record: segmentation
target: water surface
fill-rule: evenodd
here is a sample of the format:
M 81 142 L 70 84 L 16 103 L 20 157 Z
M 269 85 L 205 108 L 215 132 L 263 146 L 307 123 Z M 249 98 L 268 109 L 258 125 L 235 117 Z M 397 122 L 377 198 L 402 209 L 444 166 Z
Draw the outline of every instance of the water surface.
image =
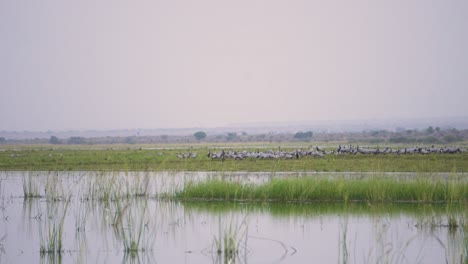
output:
M 107 172 L 2 172 L 0 176 L 0 202 L 1 210 L 0 233 L 0 263 L 107 263 L 126 262 L 151 263 L 290 263 L 459 263 L 467 260 L 468 239 L 463 228 L 448 228 L 449 218 L 459 221 L 466 219 L 466 206 L 402 204 L 373 205 L 367 204 L 275 203 L 182 202 L 158 198 L 159 194 L 180 189 L 185 182 L 220 177 L 226 180 L 237 180 L 262 182 L 282 175 L 241 173 L 233 174 L 189 173 Z M 60 253 L 40 253 L 40 247 L 50 241 L 48 236 L 63 223 L 62 242 L 64 250 Z M 236 243 L 237 253 L 232 255 L 217 252 L 216 241 L 221 241 L 227 231 Z M 37 189 L 38 197 L 24 198 L 23 183 L 31 183 L 32 189 Z M 125 252 L 125 246 L 137 240 L 138 252 Z M 147 190 L 148 196 L 138 196 L 141 188 Z M 105 196 L 110 191 L 119 196 Z

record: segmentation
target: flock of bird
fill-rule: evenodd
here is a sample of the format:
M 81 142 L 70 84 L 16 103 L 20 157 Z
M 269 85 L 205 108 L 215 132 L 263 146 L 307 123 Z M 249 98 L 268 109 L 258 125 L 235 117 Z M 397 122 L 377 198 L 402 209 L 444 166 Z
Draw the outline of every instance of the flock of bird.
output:
M 278 146 L 278 150 L 254 151 L 249 151 L 245 150 L 241 151 L 236 151 L 232 150 L 226 151 L 222 150 L 217 152 L 208 151 L 207 157 L 213 160 L 217 160 L 232 159 L 236 160 L 251 159 L 297 159 L 308 156 L 313 157 L 323 157 L 327 155 L 342 155 L 346 154 L 353 155 L 359 154 L 368 155 L 376 155 L 395 154 L 399 155 L 406 154 L 429 154 L 433 153 L 450 154 L 465 152 L 467 151 L 460 148 L 448 147 L 410 147 L 397 149 L 393 149 L 388 147 L 382 149 L 378 148 L 368 148 L 350 145 L 346 146 L 340 146 L 333 150 L 326 150 L 323 148 L 318 146 L 314 147 L 311 146 L 308 150 L 303 150 L 302 148 L 290 151 L 281 150 Z M 179 159 L 184 159 L 197 158 L 198 154 L 195 152 L 188 152 L 184 153 L 178 153 L 176 154 Z
M 290 151 L 281 150 L 280 146 L 276 151 L 272 150 L 262 151 L 259 150 L 255 151 L 249 151 L 245 150 L 241 151 L 232 151 L 234 150 L 226 151 L 222 150 L 218 152 L 208 152 L 207 156 L 213 160 L 217 160 L 232 159 L 236 160 L 251 159 L 297 159 L 308 156 L 315 157 L 322 157 L 333 154 L 338 155 L 350 154 L 351 155 L 361 154 L 366 155 L 376 155 L 395 154 L 399 155 L 406 154 L 419 154 L 442 153 L 450 154 L 459 153 L 466 151 L 459 148 L 447 147 L 437 148 L 433 146 L 424 148 L 420 147 L 413 147 L 397 149 L 394 149 L 387 147 L 383 149 L 375 148 L 366 148 L 358 146 L 348 145 L 350 146 L 340 146 L 334 150 L 326 150 L 321 147 L 311 147 L 307 150 L 298 149 Z M 185 156 L 190 156 L 187 152 Z

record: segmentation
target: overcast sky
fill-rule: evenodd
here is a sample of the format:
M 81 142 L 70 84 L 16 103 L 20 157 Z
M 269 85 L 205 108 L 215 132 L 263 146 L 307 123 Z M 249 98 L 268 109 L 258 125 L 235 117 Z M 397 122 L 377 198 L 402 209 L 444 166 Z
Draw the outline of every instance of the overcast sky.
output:
M 87 0 L 73 1 L 51 0 L 32 1 L 14 0 L 0 0 L 0 130 L 44 130 L 150 128 L 216 126 L 234 123 L 287 121 L 397 118 L 468 115 L 468 0 L 396 0 L 386 1 L 364 0 L 343 1 L 283 0 L 192 0 L 148 1 Z

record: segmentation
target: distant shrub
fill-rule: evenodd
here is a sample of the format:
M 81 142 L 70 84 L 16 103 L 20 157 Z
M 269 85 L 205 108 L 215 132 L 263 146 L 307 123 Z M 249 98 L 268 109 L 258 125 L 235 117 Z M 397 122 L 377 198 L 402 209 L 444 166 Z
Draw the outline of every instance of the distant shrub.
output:
M 312 131 L 304 132 L 300 132 L 302 131 L 295 133 L 294 138 L 299 139 L 308 139 L 312 138 L 313 134 L 313 132 Z
M 443 137 L 443 140 L 448 143 L 451 143 L 459 141 L 463 141 L 463 137 L 459 136 L 451 135 L 447 135 Z
M 86 143 L 85 138 L 81 137 L 70 137 L 68 140 L 68 144 L 84 144 Z
M 431 144 L 435 144 L 440 143 L 440 141 L 437 137 L 431 136 L 427 136 L 429 137 L 425 137 L 418 139 L 418 142 L 422 143 Z
M 60 142 L 59 138 L 55 136 L 51 136 L 49 140 L 49 143 L 52 144 L 60 144 Z
M 370 139 L 367 141 L 371 144 L 376 144 L 385 142 L 385 140 L 381 138 L 373 138 L 371 139 Z
M 435 133 L 434 132 L 434 128 L 431 126 L 430 126 L 426 129 L 426 133 L 429 134 Z
M 136 137 L 134 136 L 129 136 L 125 138 L 125 143 L 130 144 L 135 144 L 136 142 Z
M 389 142 L 394 143 L 408 143 L 412 140 L 411 139 L 403 136 L 396 136 L 398 137 L 393 137 L 389 139 Z
M 235 132 L 231 132 L 227 134 L 226 139 L 226 140 L 230 141 L 234 140 L 237 136 L 237 133 Z

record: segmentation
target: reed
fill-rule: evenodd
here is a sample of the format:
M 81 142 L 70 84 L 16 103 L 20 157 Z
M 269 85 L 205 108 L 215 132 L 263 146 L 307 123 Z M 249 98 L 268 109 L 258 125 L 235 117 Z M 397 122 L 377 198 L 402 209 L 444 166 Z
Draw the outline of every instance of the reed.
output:
M 221 217 L 219 217 L 218 230 L 217 236 L 213 236 L 213 243 L 217 257 L 217 259 L 223 259 L 223 263 L 235 263 L 237 258 L 241 252 L 245 253 L 247 249 L 248 227 L 246 223 L 246 217 L 239 223 L 235 222 L 231 219 L 229 225 L 225 225 L 221 220 Z
M 219 180 L 212 180 L 186 184 L 182 190 L 176 192 L 175 197 L 182 200 L 215 200 L 232 201 L 241 200 L 290 202 L 295 201 L 299 202 L 318 201 L 336 201 L 340 202 L 357 201 L 366 201 L 370 203 L 404 202 L 427 203 L 463 203 L 468 201 L 468 183 L 464 181 L 452 181 L 428 179 L 404 180 L 377 177 L 369 179 L 359 179 L 353 180 L 306 177 L 274 179 L 266 183 L 257 185 Z
M 127 201 L 124 205 L 122 199 L 116 198 L 114 200 L 116 210 L 113 222 L 114 231 L 118 239 L 121 240 L 125 254 L 129 254 L 133 258 L 137 256 L 140 252 L 144 252 L 150 250 L 156 236 L 147 230 L 144 229 L 149 229 L 148 208 L 147 200 L 133 200 Z
M 71 200 L 69 196 L 63 204 L 63 208 L 60 204 L 54 203 L 48 203 L 48 214 L 46 218 L 44 218 L 46 224 L 39 229 L 40 238 L 40 252 L 41 256 L 46 255 L 56 256 L 60 255 L 64 251 L 63 242 L 63 235 L 65 219 L 67 210 Z
M 31 173 L 29 173 L 27 177 L 23 175 L 23 196 L 25 199 L 30 198 L 40 198 L 41 196 L 39 191 L 40 187 L 40 185 L 39 178 Z

